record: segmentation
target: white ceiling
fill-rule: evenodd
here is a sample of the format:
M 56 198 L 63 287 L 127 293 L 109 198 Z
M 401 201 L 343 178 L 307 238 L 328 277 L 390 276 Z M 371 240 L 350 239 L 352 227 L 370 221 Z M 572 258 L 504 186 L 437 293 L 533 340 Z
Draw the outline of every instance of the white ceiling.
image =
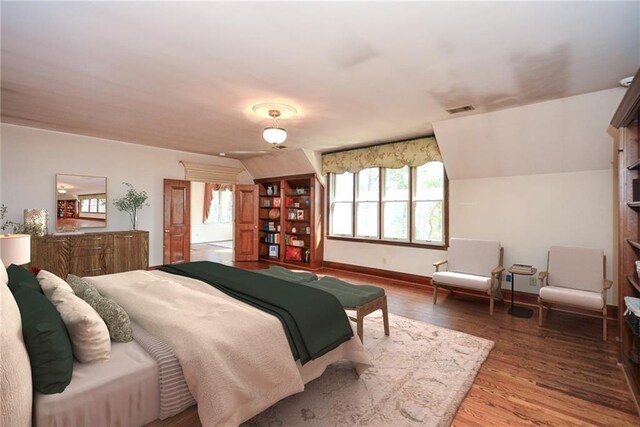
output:
M 3 122 L 208 154 L 227 153 L 265 150 L 260 131 L 270 124 L 250 111 L 259 102 L 285 102 L 297 107 L 300 115 L 280 123 L 289 131 L 288 147 L 324 151 L 346 146 L 388 141 L 433 133 L 432 123 L 452 117 L 443 109 L 469 103 L 476 105 L 474 114 L 617 87 L 619 79 L 634 74 L 640 63 L 640 2 L 496 3 L 391 3 L 267 2 L 263 3 L 73 2 L 1 2 L 1 109 Z

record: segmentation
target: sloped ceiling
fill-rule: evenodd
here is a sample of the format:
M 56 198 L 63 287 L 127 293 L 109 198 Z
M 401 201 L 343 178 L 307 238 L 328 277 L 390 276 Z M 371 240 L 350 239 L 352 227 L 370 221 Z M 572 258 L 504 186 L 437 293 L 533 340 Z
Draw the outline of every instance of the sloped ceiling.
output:
M 1 113 L 3 122 L 207 154 L 226 152 L 228 157 L 246 157 L 266 150 L 260 133 L 269 123 L 250 112 L 254 104 L 267 101 L 290 103 L 299 110 L 299 116 L 281 123 L 289 132 L 288 147 L 322 151 L 431 134 L 432 123 L 451 117 L 443 109 L 472 102 L 477 114 L 616 87 L 621 78 L 634 74 L 640 63 L 639 2 L 69 2 L 3 2 L 1 6 Z
M 319 163 L 311 151 L 300 149 L 295 149 L 291 150 L 283 150 L 279 152 L 262 156 L 243 159 L 240 160 L 251 176 L 255 179 L 292 175 L 316 173 L 320 177 Z
M 449 179 L 461 179 L 602 170 L 612 168 L 613 150 L 611 137 L 607 132 L 607 126 L 625 92 L 623 87 L 572 97 L 434 123 L 435 133 Z

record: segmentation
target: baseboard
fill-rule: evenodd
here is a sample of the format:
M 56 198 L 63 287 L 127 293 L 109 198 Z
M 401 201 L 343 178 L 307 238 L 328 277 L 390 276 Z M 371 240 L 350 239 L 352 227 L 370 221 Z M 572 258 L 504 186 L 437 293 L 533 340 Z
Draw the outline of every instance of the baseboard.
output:
M 431 277 L 407 273 L 393 271 L 357 265 L 346 264 L 330 261 L 323 261 L 323 267 L 386 278 L 402 282 L 402 285 L 420 288 L 432 288 Z M 520 305 L 524 305 L 534 307 L 538 307 L 537 296 L 539 295 L 520 291 L 514 291 L 514 301 Z M 486 293 L 469 289 L 456 288 L 455 292 L 458 293 L 472 295 L 488 299 L 489 298 Z M 583 311 L 579 309 L 566 309 L 553 307 L 552 310 L 561 311 L 596 317 L 601 317 L 588 311 Z M 618 310 L 617 306 L 607 305 L 607 317 L 613 320 L 617 320 Z M 511 289 L 503 289 L 502 293 L 506 302 L 511 300 Z

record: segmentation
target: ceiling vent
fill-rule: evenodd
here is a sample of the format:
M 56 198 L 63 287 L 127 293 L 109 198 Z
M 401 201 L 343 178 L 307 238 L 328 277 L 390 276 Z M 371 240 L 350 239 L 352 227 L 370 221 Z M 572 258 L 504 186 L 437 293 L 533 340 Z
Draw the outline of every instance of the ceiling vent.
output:
M 450 114 L 455 114 L 463 112 L 471 111 L 475 110 L 475 107 L 470 104 L 469 105 L 465 105 L 463 106 L 446 109 L 446 111 Z

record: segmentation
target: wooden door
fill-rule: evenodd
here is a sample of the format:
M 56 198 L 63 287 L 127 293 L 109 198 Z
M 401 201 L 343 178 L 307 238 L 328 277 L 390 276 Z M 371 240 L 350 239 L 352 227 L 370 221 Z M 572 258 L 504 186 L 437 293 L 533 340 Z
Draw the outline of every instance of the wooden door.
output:
M 164 179 L 164 255 L 163 260 L 164 264 L 172 264 L 190 262 L 190 181 Z
M 258 243 L 259 238 L 258 227 L 258 206 L 259 194 L 257 185 L 236 185 L 234 189 L 235 198 L 234 203 L 235 214 L 234 225 L 234 261 L 257 261 L 259 252 Z

